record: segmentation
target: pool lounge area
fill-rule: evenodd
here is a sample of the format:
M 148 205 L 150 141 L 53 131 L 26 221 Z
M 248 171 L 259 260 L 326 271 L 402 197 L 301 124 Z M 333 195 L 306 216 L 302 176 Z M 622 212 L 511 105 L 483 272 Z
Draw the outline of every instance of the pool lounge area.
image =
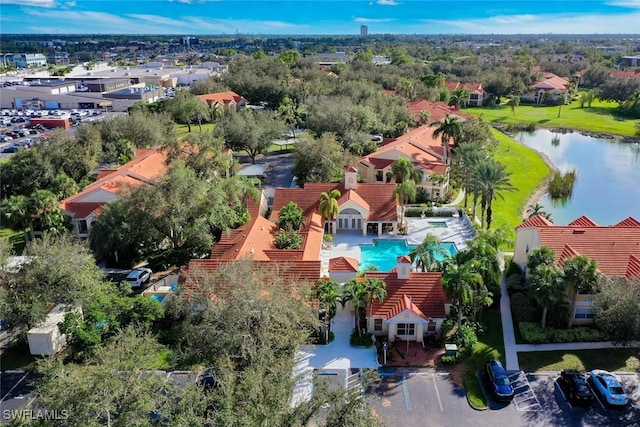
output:
M 441 217 L 419 218 L 411 217 L 405 219 L 407 226 L 407 235 L 397 236 L 391 233 L 386 233 L 380 237 L 364 237 L 358 232 L 341 231 L 334 235 L 333 245 L 329 248 L 322 251 L 321 255 L 323 274 L 329 275 L 329 258 L 345 257 L 357 259 L 359 269 L 365 268 L 369 259 L 366 254 L 364 261 L 362 255 L 362 245 L 367 245 L 364 250 L 365 254 L 368 250 L 375 251 L 374 242 L 385 247 L 385 241 L 398 241 L 403 243 L 394 243 L 389 246 L 393 248 L 400 248 L 404 251 L 403 245 L 409 248 L 407 253 L 416 245 L 421 244 L 427 234 L 435 235 L 441 241 L 452 245 L 445 249 L 451 252 L 451 248 L 455 248 L 455 252 L 467 249 L 467 242 L 475 237 L 475 230 L 465 217 Z M 392 264 L 395 268 L 397 256 L 403 255 L 389 252 L 382 255 L 385 268 Z

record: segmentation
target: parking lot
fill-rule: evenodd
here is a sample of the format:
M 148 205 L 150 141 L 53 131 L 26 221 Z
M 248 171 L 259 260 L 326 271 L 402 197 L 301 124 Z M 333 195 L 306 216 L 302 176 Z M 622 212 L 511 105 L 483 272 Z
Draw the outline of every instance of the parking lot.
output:
M 0 374 L 0 423 L 8 423 L 15 412 L 32 406 L 35 399 L 33 393 L 36 381 L 41 377 L 39 374 L 27 371 L 17 370 L 15 371 L 5 371 Z
M 559 388 L 554 382 L 560 373 L 531 374 L 519 372 L 510 372 L 510 379 L 515 390 L 515 396 L 512 402 L 506 403 L 494 401 L 488 392 L 489 388 L 483 373 L 478 374 L 489 401 L 489 410 L 474 410 L 468 403 L 463 389 L 452 381 L 446 373 L 439 373 L 433 370 L 396 369 L 381 371 L 380 383 L 368 391 L 368 400 L 386 426 L 471 426 L 484 425 L 493 427 L 508 426 L 640 426 L 640 391 L 637 374 L 619 375 L 625 389 L 633 401 L 628 407 L 621 409 L 607 407 L 596 400 L 592 407 L 585 408 L 579 407 L 575 408 L 566 402 Z

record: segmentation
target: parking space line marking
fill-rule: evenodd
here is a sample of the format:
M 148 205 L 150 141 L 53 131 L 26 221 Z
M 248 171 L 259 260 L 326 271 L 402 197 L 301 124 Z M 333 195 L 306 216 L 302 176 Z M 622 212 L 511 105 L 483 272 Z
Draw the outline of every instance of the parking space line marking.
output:
M 522 387 L 526 387 L 526 389 L 515 394 L 513 400 L 518 411 L 541 411 L 542 407 L 526 376 L 522 370 L 516 374 L 509 375 L 509 378 L 512 384 L 516 384 L 521 383 L 521 386 L 514 386 L 514 389 Z M 536 402 L 532 404 L 527 404 L 527 402 L 533 400 Z
M 4 401 L 6 397 L 10 395 L 15 388 L 27 377 L 28 373 L 25 373 L 21 379 L 15 384 L 14 385 L 0 400 L 0 402 Z
M 438 401 L 441 411 L 442 412 L 444 411 L 443 408 L 436 381 L 435 377 L 433 377 L 433 380 L 436 393 Z
M 407 411 L 407 412 L 411 412 L 411 407 L 409 399 L 407 386 L 406 383 L 406 377 L 403 373 L 402 377 L 403 391 L 404 391 L 405 403 Z

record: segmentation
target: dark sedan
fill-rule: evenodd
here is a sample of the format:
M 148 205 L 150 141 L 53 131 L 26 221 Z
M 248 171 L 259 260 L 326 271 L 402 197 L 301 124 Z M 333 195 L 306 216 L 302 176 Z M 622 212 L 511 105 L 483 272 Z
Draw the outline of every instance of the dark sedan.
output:
M 567 400 L 576 405 L 590 405 L 594 398 L 587 384 L 585 374 L 573 369 L 562 370 L 558 384 L 562 389 Z
M 514 396 L 514 390 L 511 384 L 507 373 L 499 360 L 491 359 L 485 365 L 485 371 L 488 377 L 494 397 L 500 401 L 511 401 Z

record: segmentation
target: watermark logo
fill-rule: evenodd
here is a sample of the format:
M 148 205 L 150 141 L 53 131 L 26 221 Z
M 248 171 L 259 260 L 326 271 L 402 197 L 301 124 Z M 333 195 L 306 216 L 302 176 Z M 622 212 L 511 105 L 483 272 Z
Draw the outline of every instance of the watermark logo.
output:
M 35 409 L 20 409 L 16 410 L 2 410 L 2 416 L 4 420 L 14 420 L 18 419 L 23 420 L 67 420 L 69 417 L 69 412 L 66 410 L 57 410 Z

